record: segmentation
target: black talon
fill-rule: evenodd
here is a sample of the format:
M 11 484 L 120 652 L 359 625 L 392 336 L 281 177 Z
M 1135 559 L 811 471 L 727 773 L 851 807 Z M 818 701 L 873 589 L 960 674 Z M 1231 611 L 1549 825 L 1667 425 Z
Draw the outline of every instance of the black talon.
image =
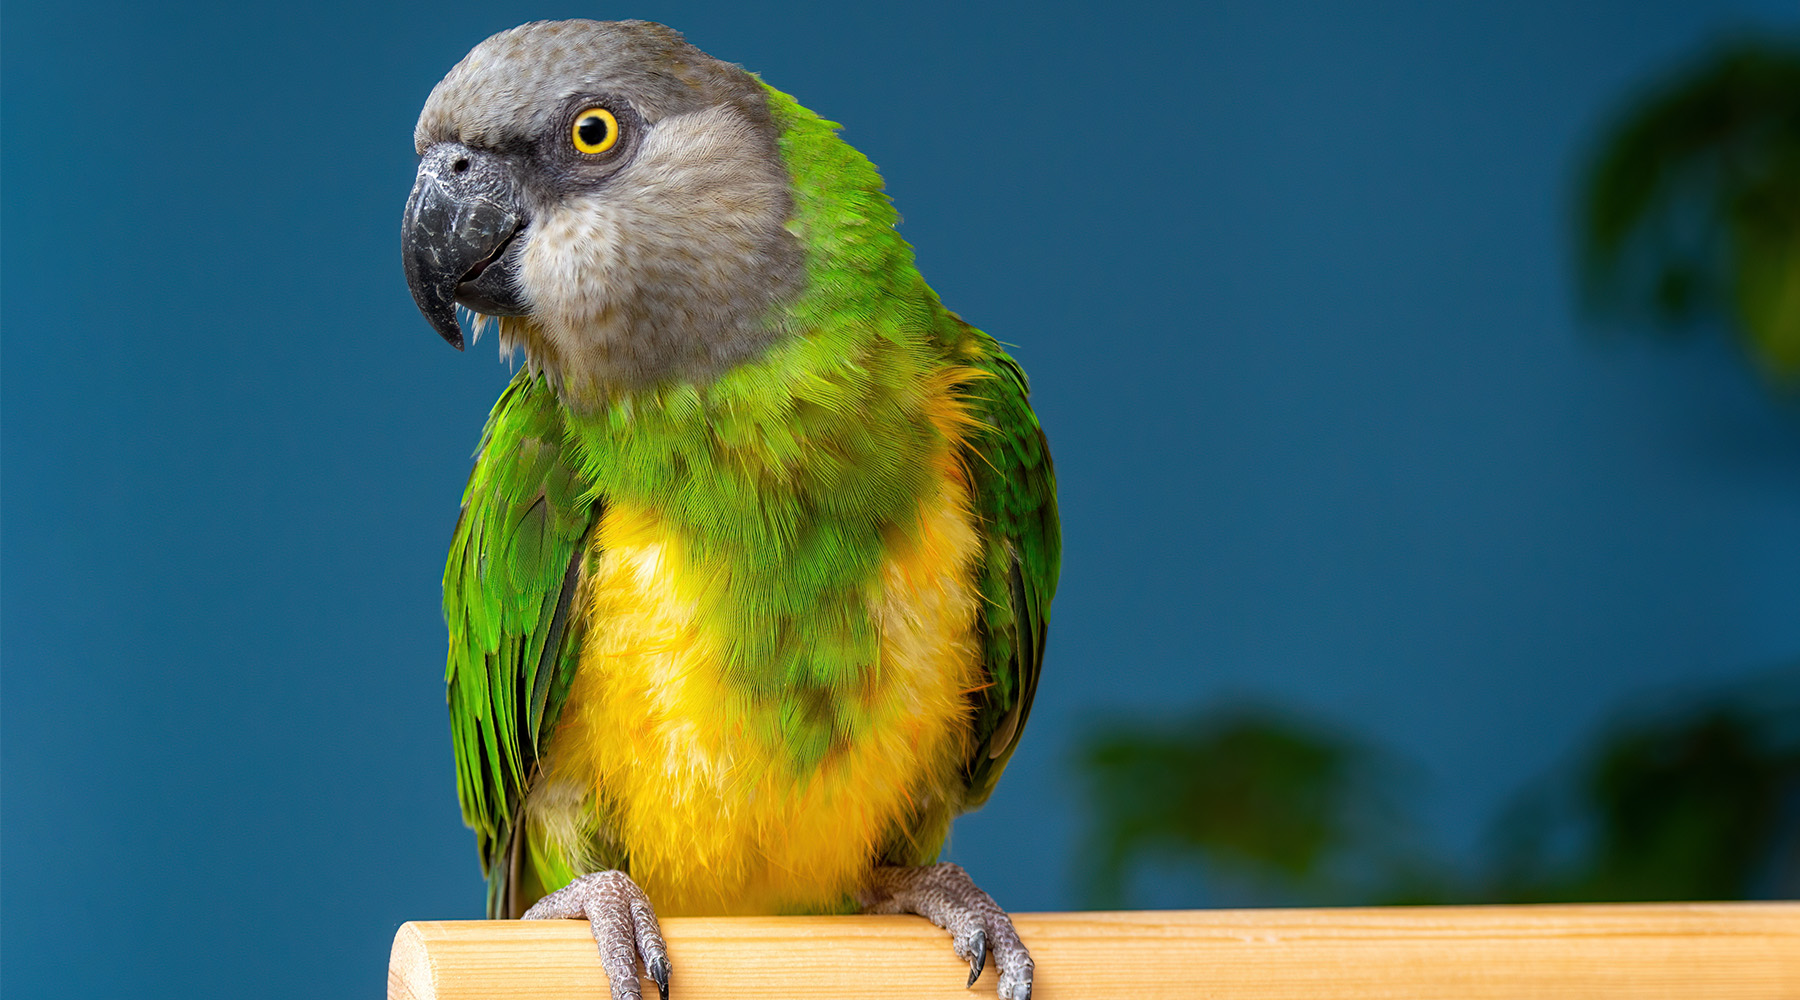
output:
M 974 934 L 971 944 L 970 973 L 966 987 L 972 987 L 979 978 L 985 966 L 986 955 L 987 951 L 985 931 L 979 930 Z
M 657 958 L 649 964 L 647 971 L 649 976 L 657 985 L 659 989 L 661 1000 L 668 1000 L 671 971 L 670 965 L 665 958 Z

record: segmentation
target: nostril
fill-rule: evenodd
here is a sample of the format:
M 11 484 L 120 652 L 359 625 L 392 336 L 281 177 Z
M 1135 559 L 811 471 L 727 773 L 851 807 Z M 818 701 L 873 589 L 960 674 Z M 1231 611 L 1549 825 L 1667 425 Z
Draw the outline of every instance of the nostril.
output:
M 465 172 L 469 169 L 470 163 L 469 159 L 465 157 L 460 157 L 453 161 L 452 168 L 453 172 L 460 173 Z

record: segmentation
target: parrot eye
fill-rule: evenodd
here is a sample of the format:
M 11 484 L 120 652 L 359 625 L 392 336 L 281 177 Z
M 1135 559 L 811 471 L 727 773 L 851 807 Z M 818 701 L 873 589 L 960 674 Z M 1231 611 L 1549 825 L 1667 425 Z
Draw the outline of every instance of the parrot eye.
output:
M 604 108 L 595 107 L 583 111 L 576 116 L 571 131 L 571 138 L 576 149 L 585 154 L 598 154 L 606 152 L 616 144 L 618 137 L 618 122 L 613 113 Z

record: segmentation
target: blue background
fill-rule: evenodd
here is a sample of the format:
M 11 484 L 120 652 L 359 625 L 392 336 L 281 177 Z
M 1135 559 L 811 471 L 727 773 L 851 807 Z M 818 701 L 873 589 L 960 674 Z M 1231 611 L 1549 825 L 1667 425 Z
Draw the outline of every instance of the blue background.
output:
M 9 995 L 203 996 L 246 988 L 274 998 L 378 994 L 391 933 L 403 919 L 476 916 L 482 897 L 472 840 L 457 814 L 443 705 L 439 574 L 471 448 L 508 371 L 485 344 L 458 356 L 416 314 L 399 271 L 397 226 L 414 167 L 411 124 L 433 82 L 490 32 L 543 16 L 641 16 L 668 22 L 831 117 L 883 169 L 925 273 L 952 308 L 1017 347 L 1058 460 L 1067 550 L 1045 678 L 1026 743 L 988 809 L 959 821 L 950 852 L 1014 910 L 1073 907 L 1080 808 L 1069 747 L 1096 712 L 1172 713 L 1231 697 L 1288 704 L 1367 734 L 1420 765 L 1422 802 L 1441 850 L 1465 851 L 1505 797 L 1563 759 L 1616 707 L 1652 692 L 1749 674 L 1800 653 L 1800 422 L 1715 340 L 1674 344 L 1593 334 L 1574 309 L 1567 222 L 1575 166 L 1609 113 L 1643 80 L 1737 29 L 1800 21 L 1787 2 L 1599 2 L 1158 4 L 1123 2 L 966 10 L 961 5 L 521 4 L 11 4 L 0 40 L 4 98 L 3 490 L 3 943 Z M 1168 890 L 1164 905 L 1216 903 L 1200 890 Z

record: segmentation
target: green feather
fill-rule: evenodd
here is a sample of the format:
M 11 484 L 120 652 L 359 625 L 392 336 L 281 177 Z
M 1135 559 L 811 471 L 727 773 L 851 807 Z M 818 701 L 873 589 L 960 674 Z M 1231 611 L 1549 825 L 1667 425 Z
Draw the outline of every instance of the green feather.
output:
M 502 884 L 513 825 L 538 756 L 541 738 L 553 727 L 572 678 L 579 621 L 571 627 L 570 607 L 581 558 L 581 543 L 596 522 L 599 504 L 584 498 L 594 492 L 567 460 L 562 408 L 545 383 L 521 372 L 503 394 L 491 414 L 463 502 L 444 577 L 445 614 L 450 633 L 447 684 L 459 796 L 465 821 L 477 831 L 483 864 L 493 886 Z
M 971 443 L 975 454 L 967 462 L 974 481 L 977 512 L 981 517 L 986 552 L 978 577 L 984 612 L 981 623 L 984 659 L 991 686 L 981 693 L 975 716 L 975 752 L 968 764 L 968 792 L 962 808 L 974 809 L 988 798 L 1021 734 L 1039 681 L 1051 601 L 1060 569 L 1060 530 L 1055 497 L 1054 473 L 1043 433 L 1028 403 L 1028 382 L 1022 369 L 989 338 L 952 315 L 951 320 L 980 345 L 972 365 L 992 377 L 972 383 L 966 390 L 984 427 Z

